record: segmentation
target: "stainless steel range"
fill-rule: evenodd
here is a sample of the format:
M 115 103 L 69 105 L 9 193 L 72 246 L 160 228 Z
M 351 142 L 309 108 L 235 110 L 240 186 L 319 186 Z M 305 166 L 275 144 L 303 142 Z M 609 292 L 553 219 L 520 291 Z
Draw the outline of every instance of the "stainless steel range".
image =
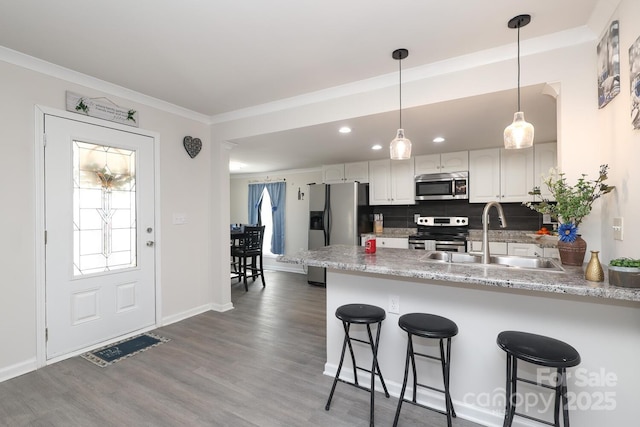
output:
M 468 233 L 468 217 L 416 217 L 417 233 L 408 237 L 409 249 L 432 250 L 458 252 L 465 252 Z

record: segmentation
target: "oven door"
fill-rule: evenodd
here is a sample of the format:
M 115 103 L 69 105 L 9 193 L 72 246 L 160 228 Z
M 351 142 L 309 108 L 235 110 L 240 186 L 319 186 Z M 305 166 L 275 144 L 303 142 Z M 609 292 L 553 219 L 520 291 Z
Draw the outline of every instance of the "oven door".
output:
M 435 240 L 431 240 L 415 239 L 410 237 L 408 242 L 409 244 L 409 249 L 426 250 L 435 250 L 436 248 L 436 242 Z
M 436 241 L 435 244 L 435 250 L 439 251 L 456 252 L 466 252 L 466 241 Z

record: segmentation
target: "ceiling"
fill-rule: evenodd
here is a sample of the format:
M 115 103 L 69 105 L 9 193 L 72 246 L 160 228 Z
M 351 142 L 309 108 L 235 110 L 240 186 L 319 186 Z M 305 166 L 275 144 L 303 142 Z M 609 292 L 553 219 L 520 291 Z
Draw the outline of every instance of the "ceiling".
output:
M 409 48 L 410 56 L 402 62 L 403 70 L 514 42 L 516 35 L 506 24 L 509 19 L 524 12 L 532 15 L 532 23 L 520 32 L 523 40 L 587 25 L 600 0 L 462 0 L 456 1 L 410 0 L 382 1 L 360 0 L 327 0 L 311 2 L 284 0 L 178 0 L 112 0 L 105 2 L 74 0 L 55 2 L 40 0 L 0 0 L 0 45 L 208 116 L 214 120 L 244 109 L 396 72 L 397 64 L 389 55 L 397 47 Z M 335 135 L 335 123 L 237 140 L 231 157 L 250 166 L 242 172 L 260 172 L 355 160 L 366 160 L 369 147 L 375 140 L 387 145 L 397 128 L 397 114 L 390 113 L 348 121 L 355 131 L 348 135 Z M 481 145 L 501 140 L 501 132 L 513 116 L 515 93 L 497 93 L 478 100 L 473 98 L 405 110 L 402 121 L 417 155 L 432 150 L 430 141 L 437 131 L 448 138 L 445 151 L 454 151 L 476 141 Z M 536 87 L 522 96 L 527 119 L 536 126 L 536 142 L 555 139 L 553 101 Z M 454 117 L 478 121 L 463 126 Z M 477 117 L 479 108 L 484 109 L 485 117 Z M 370 159 L 384 155 L 371 153 Z

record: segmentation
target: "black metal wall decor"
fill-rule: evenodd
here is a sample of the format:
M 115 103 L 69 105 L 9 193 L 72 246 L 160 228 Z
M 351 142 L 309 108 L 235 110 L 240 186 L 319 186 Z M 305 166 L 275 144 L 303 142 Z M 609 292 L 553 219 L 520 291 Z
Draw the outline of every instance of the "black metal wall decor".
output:
M 201 150 L 202 146 L 202 141 L 198 138 L 193 138 L 190 136 L 185 136 L 183 140 L 183 144 L 186 151 L 191 158 L 195 158 Z

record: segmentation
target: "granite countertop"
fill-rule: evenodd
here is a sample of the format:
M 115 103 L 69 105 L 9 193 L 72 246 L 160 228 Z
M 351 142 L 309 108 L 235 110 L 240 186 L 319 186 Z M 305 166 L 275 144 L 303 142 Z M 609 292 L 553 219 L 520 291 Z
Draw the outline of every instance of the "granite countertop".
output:
M 549 236 L 541 236 L 538 238 L 533 238 L 529 236 L 535 234 L 535 231 L 512 230 L 489 230 L 489 240 L 495 242 L 524 243 L 529 243 L 536 244 L 542 247 L 548 248 L 557 246 L 557 237 Z M 384 228 L 382 233 L 376 234 L 377 237 L 388 238 L 407 238 L 411 235 L 417 233 L 417 228 Z M 467 241 L 482 241 L 482 230 L 470 229 Z M 362 235 L 374 234 L 375 233 L 363 233 Z
M 584 271 L 582 267 L 565 267 L 565 272 L 549 272 L 480 265 L 454 264 L 424 259 L 427 252 L 418 253 L 412 250 L 411 256 L 407 256 L 408 249 L 379 248 L 375 254 L 365 254 L 362 246 L 335 245 L 313 250 L 304 250 L 292 255 L 278 256 L 278 261 L 282 262 L 345 270 L 412 278 L 476 284 L 495 287 L 508 288 L 619 300 L 640 302 L 640 289 L 610 286 L 608 282 L 591 282 L 584 279 Z

